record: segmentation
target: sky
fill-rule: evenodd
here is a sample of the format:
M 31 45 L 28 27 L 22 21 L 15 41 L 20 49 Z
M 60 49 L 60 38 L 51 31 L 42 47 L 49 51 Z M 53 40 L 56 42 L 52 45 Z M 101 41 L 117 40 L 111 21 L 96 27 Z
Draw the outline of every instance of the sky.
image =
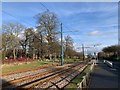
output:
M 97 50 L 101 50 L 103 47 L 113 45 L 118 44 L 118 3 L 116 2 L 55 2 L 57 3 L 51 2 L 42 2 L 42 4 L 39 2 L 10 2 L 3 2 L 2 5 L 2 23 L 9 22 L 18 22 L 28 27 L 34 27 L 37 25 L 36 20 L 34 17 L 39 13 L 46 11 L 46 8 L 55 13 L 59 19 L 59 21 L 63 23 L 63 34 L 64 36 L 69 35 L 73 38 L 75 49 L 78 50 L 82 46 L 80 45 L 84 44 L 84 46 L 91 47 L 96 44 L 98 44 L 100 45 L 96 47 Z

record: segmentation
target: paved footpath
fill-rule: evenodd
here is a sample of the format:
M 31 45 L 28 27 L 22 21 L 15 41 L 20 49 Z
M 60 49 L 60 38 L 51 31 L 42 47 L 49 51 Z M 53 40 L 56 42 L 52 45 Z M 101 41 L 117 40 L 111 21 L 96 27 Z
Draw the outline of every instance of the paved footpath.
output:
M 90 82 L 89 88 L 118 88 L 119 87 L 118 84 L 119 84 L 118 81 L 118 70 L 116 69 L 111 68 L 105 64 L 104 65 L 103 61 L 100 61 L 99 64 L 96 65 L 92 74 Z

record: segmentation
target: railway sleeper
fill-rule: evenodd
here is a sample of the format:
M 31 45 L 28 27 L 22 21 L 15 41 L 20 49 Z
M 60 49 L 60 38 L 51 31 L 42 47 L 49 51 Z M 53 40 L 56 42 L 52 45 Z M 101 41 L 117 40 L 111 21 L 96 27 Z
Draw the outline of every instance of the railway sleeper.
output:
M 61 80 L 58 80 L 58 82 L 54 82 L 54 80 L 51 81 L 51 82 L 54 82 L 55 85 L 57 85 L 59 88 L 64 87 L 66 84 L 68 84 L 75 76 L 78 75 L 78 72 L 77 71 L 71 71 L 69 73 L 67 72 L 67 76 L 61 79 Z M 53 85 L 48 87 L 49 88 L 53 87 Z M 73 75 L 73 73 L 76 73 L 76 74 Z M 63 75 L 58 77 L 62 77 Z M 64 75 L 66 75 L 66 73 Z M 63 83 L 61 84 L 61 83 Z M 80 68 L 79 68 L 80 69 Z M 76 72 L 77 72 L 77 73 Z M 62 86 L 61 86 L 62 85 Z
M 55 73 L 51 73 L 46 75 L 45 77 L 47 77 L 53 75 L 56 73 L 57 74 L 57 73 L 60 73 L 61 71 L 66 71 L 66 68 L 64 70 L 60 70 L 55 72 Z M 19 84 L 17 84 L 19 86 L 24 83 L 29 83 L 29 82 L 32 82 L 28 80 L 28 81 L 25 81 L 23 82 L 21 84 L 19 83 Z M 33 78 L 32 81 L 35 81 L 36 79 L 40 79 L 40 77 Z M 75 67 L 75 69 L 72 70 L 76 70 L 78 66 L 77 67 Z M 67 68 L 69 70 L 70 68 L 69 67 Z M 44 77 L 42 77 L 43 79 Z M 72 68 L 72 67 L 71 67 Z M 74 75 L 73 76 L 74 76 Z

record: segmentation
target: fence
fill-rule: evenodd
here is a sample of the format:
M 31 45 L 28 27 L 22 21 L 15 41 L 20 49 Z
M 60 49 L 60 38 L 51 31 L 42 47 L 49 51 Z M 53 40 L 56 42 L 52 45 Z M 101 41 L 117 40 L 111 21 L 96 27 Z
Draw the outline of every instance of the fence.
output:
M 113 63 L 109 61 L 105 60 L 104 59 L 104 63 L 108 65 L 109 67 L 113 67 Z
M 78 85 L 78 89 L 81 90 L 85 90 L 85 88 L 87 88 L 89 84 L 91 73 L 92 72 L 94 68 L 95 62 L 93 61 L 88 72 L 87 72 L 85 76 L 83 76 L 83 78 L 81 82 L 76 85 Z

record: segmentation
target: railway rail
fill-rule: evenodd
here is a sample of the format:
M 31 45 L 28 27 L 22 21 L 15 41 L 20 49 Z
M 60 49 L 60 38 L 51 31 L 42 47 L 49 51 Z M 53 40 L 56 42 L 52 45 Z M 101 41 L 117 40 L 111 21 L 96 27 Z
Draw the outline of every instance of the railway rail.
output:
M 48 70 L 54 69 L 55 68 L 52 68 L 56 66 L 52 66 L 50 69 L 49 67 L 42 69 L 36 69 L 24 72 L 12 74 L 11 75 L 3 76 L 2 78 L 8 81 L 13 81 L 17 79 L 24 78 L 26 76 L 33 76 L 31 75 L 36 74 L 44 72 Z
M 71 79 L 75 77 L 79 72 L 77 71 L 79 71 L 81 67 L 86 66 L 84 65 L 86 64 L 82 63 L 77 64 L 79 63 L 72 65 L 67 65 L 60 67 L 52 68 L 42 72 L 35 73 L 35 74 L 23 77 L 13 80 L 9 81 L 5 83 L 3 83 L 2 87 L 5 88 L 27 88 L 25 89 L 30 88 L 37 88 L 35 87 L 44 88 L 48 88 L 53 87 L 56 81 L 57 81 L 59 84 L 61 80 L 62 81 L 66 80 L 65 78 L 69 77 L 68 81 L 70 80 L 70 76 L 72 78 Z M 72 74 L 74 76 L 71 76 Z M 63 79 L 65 80 L 62 80 Z
M 16 74 L 10 75 L 3 77 L 3 79 L 7 79 L 7 82 L 3 82 L 2 87 L 5 87 L 11 84 L 17 84 L 17 83 L 21 84 L 21 82 L 28 80 L 26 81 L 30 81 L 32 78 L 36 78 L 46 75 L 44 74 L 52 73 L 55 69 L 55 71 L 61 69 L 62 69 L 62 67 L 58 67 L 52 66 L 54 67 L 51 67 L 47 68 L 49 67 L 42 69 L 38 69 L 31 71 L 24 72 Z M 66 67 L 70 66 L 70 64 L 69 64 L 67 65 L 63 66 Z
M 48 90 L 52 88 L 53 89 L 54 88 L 61 89 L 67 85 L 71 80 L 83 70 L 86 66 L 82 67 L 84 66 L 78 67 L 80 66 L 73 68 L 75 69 L 69 70 L 66 72 L 58 73 L 60 74 L 50 77 L 49 78 L 49 79 L 42 81 L 35 82 L 35 84 L 34 83 L 31 83 L 35 85 L 33 85 L 34 86 L 33 89 L 36 85 L 38 87 L 36 88 L 41 88 L 47 90 L 48 88 Z M 33 88 L 32 87 L 32 84 L 31 87 L 30 86 L 29 84 L 29 86 L 25 86 L 25 88 L 29 88 Z

